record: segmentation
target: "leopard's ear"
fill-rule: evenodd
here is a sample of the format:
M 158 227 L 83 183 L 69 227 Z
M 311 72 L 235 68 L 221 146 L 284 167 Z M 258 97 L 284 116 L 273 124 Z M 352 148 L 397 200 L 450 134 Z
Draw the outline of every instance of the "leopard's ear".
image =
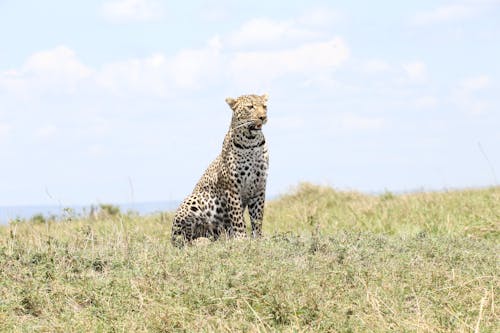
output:
M 234 106 L 235 106 L 236 102 L 236 100 L 232 98 L 229 97 L 225 99 L 226 103 L 231 107 L 232 110 Z
M 262 95 L 261 97 L 266 103 L 268 101 L 268 97 L 269 97 L 268 93 L 266 93 Z

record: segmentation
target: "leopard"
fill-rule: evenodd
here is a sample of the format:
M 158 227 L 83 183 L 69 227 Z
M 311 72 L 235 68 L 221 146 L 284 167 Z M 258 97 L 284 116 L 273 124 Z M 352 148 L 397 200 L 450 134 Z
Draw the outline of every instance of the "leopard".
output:
M 233 98 L 229 97 L 224 100 L 232 111 L 232 115 L 229 129 L 224 138 L 221 152 L 208 167 L 195 186 L 191 194 L 185 198 L 176 211 L 173 219 L 171 235 L 171 243 L 178 248 L 199 238 L 207 238 L 214 241 L 223 236 L 229 239 L 244 239 L 248 237 L 244 214 L 247 209 L 250 218 L 251 230 L 251 238 L 262 238 L 262 227 L 269 162 L 268 148 L 262 129 L 267 122 L 267 111 L 268 93 L 262 95 L 250 94 Z

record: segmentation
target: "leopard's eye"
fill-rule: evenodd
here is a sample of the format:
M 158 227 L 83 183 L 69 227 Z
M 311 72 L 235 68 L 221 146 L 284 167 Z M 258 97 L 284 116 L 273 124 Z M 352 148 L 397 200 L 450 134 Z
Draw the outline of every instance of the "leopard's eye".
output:
M 248 108 L 249 110 L 253 110 L 254 108 L 254 106 L 253 105 L 249 105 Z

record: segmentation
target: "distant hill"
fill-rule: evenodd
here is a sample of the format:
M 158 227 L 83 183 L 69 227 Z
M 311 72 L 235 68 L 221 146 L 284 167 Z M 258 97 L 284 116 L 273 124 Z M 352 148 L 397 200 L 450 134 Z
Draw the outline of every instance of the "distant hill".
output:
M 37 214 L 41 214 L 45 216 L 49 216 L 53 215 L 60 216 L 64 216 L 65 212 L 65 209 L 69 208 L 74 211 L 75 215 L 79 216 L 87 214 L 90 210 L 90 205 L 56 206 L 58 205 L 34 205 L 30 206 L 0 206 L 0 224 L 5 224 L 9 221 L 18 218 L 24 219 L 29 218 Z M 133 211 L 143 215 L 161 211 L 170 211 L 175 209 L 180 203 L 179 201 L 159 201 L 155 202 L 130 203 L 124 204 L 117 204 L 122 212 Z

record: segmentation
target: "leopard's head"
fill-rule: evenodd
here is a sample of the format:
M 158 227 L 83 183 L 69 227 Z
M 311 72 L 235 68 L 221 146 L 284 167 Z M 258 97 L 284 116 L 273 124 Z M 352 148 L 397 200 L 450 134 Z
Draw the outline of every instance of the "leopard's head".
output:
M 263 125 L 267 122 L 267 106 L 268 94 L 262 95 L 243 95 L 235 99 L 231 98 L 226 98 L 227 104 L 231 107 L 233 114 L 231 125 L 231 130 L 240 130 L 247 131 L 251 135 L 255 134 L 261 130 Z

